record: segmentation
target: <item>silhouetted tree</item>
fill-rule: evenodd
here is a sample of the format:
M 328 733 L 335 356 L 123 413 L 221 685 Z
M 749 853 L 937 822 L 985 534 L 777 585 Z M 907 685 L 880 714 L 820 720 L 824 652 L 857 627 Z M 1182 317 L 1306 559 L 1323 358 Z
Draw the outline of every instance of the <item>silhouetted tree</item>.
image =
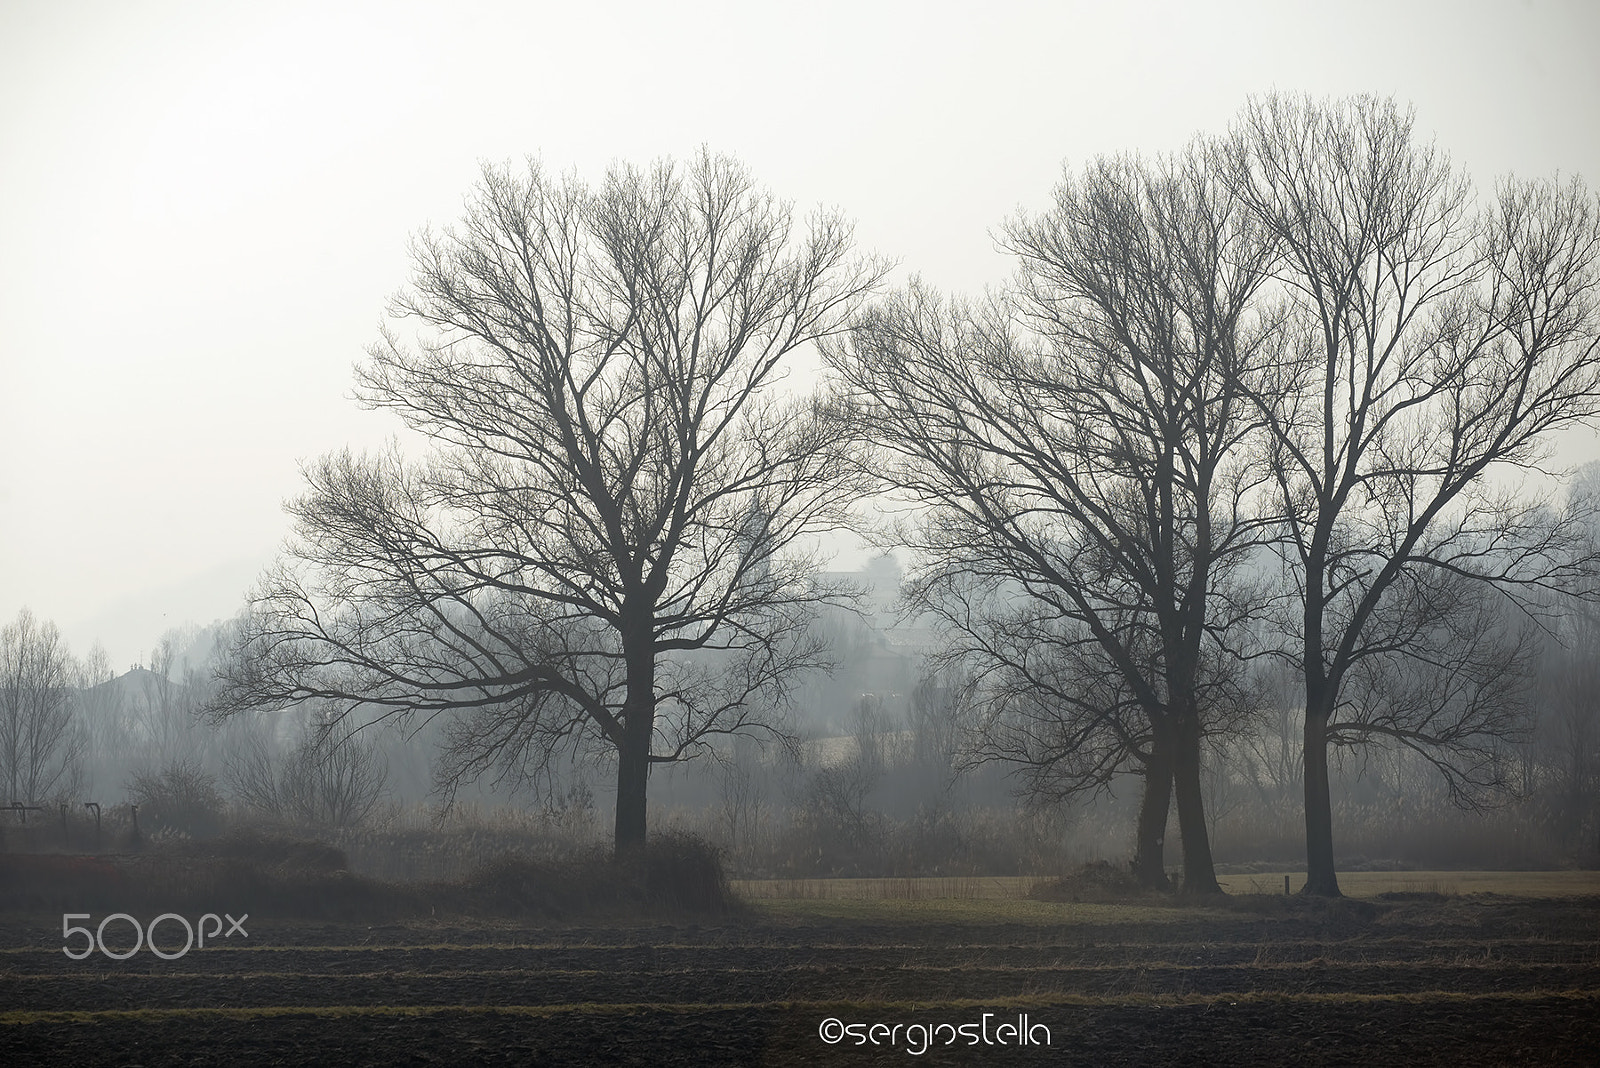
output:
M 15 621 L 0 628 L 0 785 L 6 792 L 0 802 L 38 803 L 77 789 L 87 735 L 73 717 L 76 691 L 82 679 L 80 670 L 52 621 L 39 622 L 25 607 Z
M 597 190 L 572 177 L 554 181 L 540 169 L 486 168 L 460 228 L 416 238 L 414 283 L 393 305 L 393 315 L 423 328 L 414 348 L 387 331 L 358 374 L 365 403 L 394 411 L 435 445 L 427 462 L 339 453 L 310 465 L 310 491 L 290 507 L 300 535 L 289 559 L 260 590 L 212 710 L 221 716 L 320 698 L 342 713 L 452 715 L 446 785 L 486 771 L 536 775 L 558 752 L 597 742 L 616 755 L 616 842 L 619 849 L 643 841 L 650 765 L 695 756 L 713 736 L 762 729 L 761 710 L 794 672 L 820 662 L 802 624 L 816 602 L 838 594 L 814 582 L 809 538 L 844 519 L 862 478 L 815 402 L 780 392 L 786 355 L 840 328 L 883 268 L 851 259 L 849 229 L 836 214 L 815 213 L 802 228 L 733 161 L 703 153 L 686 166 L 615 167 Z
M 1132 159 L 1101 160 L 1058 187 L 1054 207 L 1039 218 L 1012 221 L 1003 238 L 1022 266 L 1015 292 L 982 305 L 944 303 L 919 285 L 872 310 L 831 357 L 848 382 L 850 414 L 882 450 L 871 464 L 891 486 L 926 508 L 925 516 L 898 534 L 926 561 L 908 583 L 911 603 L 940 616 L 960 658 L 991 685 L 997 711 L 1012 722 L 995 753 L 1028 766 L 1033 790 L 1059 794 L 1097 786 L 1133 759 L 1146 773 L 1135 862 L 1142 880 L 1160 884 L 1163 829 L 1175 793 L 1184 845 L 1185 889 L 1217 891 L 1203 811 L 1199 765 L 1204 713 L 1232 625 L 1252 610 L 1236 574 L 1264 529 L 1249 503 L 1258 476 L 1245 447 L 1260 422 L 1242 385 L 1274 342 L 1274 321 L 1251 311 L 1274 252 L 1270 238 L 1208 167 L 1206 150 L 1199 146 L 1154 164 Z
M 1329 103 L 1271 95 L 1251 102 L 1227 141 L 1224 169 L 1233 192 L 1279 243 L 1273 278 L 1286 320 L 1282 359 L 1255 391 L 1272 436 L 1268 460 L 1284 520 L 1289 607 L 1279 620 L 1303 686 L 1307 893 L 1337 896 L 1327 748 L 1379 737 L 1427 753 L 1461 797 L 1500 784 L 1497 751 L 1521 728 L 1504 691 L 1527 653 L 1524 641 L 1486 601 L 1487 587 L 1513 597 L 1583 579 L 1594 559 L 1573 551 L 1581 523 L 1494 488 L 1493 473 L 1537 466 L 1549 432 L 1600 411 L 1600 320 L 1596 311 L 1600 240 L 1600 212 L 1581 182 L 1504 181 L 1485 211 L 1442 153 L 1414 137 L 1412 118 L 1391 101 L 1366 97 Z

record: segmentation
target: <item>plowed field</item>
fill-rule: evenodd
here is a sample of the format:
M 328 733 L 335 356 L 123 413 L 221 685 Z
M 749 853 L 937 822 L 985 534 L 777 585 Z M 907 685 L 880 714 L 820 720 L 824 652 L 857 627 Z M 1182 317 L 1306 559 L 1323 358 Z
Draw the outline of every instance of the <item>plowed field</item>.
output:
M 770 902 L 731 922 L 534 928 L 499 923 L 363 925 L 250 921 L 249 933 L 166 962 L 144 949 L 126 960 L 66 958 L 58 917 L 6 917 L 0 929 L 0 1064 L 555 1064 L 752 1065 L 936 1063 L 1131 1065 L 1206 1064 L 1583 1064 L 1600 1059 L 1600 898 L 1526 899 L 1482 895 L 1458 899 L 1320 903 L 1240 902 L 1226 908 L 1155 908 L 1021 902 L 970 902 L 957 909 L 883 900 L 850 912 Z

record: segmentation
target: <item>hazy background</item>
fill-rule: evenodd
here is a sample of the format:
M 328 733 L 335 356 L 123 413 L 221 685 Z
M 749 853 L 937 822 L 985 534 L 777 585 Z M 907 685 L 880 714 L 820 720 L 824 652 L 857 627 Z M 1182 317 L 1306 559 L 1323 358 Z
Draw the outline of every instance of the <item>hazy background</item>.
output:
M 229 616 L 288 529 L 279 505 L 300 490 L 299 463 L 334 447 L 380 444 L 398 425 L 350 403 L 350 368 L 375 334 L 386 298 L 407 280 L 407 235 L 455 219 L 482 161 L 538 154 L 552 168 L 598 177 L 610 161 L 687 155 L 702 143 L 743 158 L 759 181 L 801 205 L 834 204 L 858 221 L 857 240 L 944 288 L 977 290 L 1008 275 L 988 233 L 1014 210 L 1042 208 L 1062 169 L 1106 152 L 1172 150 L 1198 131 L 1223 131 L 1250 91 L 1394 94 L 1487 193 L 1497 175 L 1577 174 L 1600 186 L 1600 6 L 1589 2 L 1429 3 L 1008 4 L 816 3 L 761 10 L 746 4 L 360 4 L 77 3 L 5 1 L 0 18 L 0 622 L 24 607 L 59 623 L 77 653 L 101 639 L 118 671 L 144 657 L 168 627 Z M 1595 434 L 1564 438 L 1561 463 L 1600 458 Z

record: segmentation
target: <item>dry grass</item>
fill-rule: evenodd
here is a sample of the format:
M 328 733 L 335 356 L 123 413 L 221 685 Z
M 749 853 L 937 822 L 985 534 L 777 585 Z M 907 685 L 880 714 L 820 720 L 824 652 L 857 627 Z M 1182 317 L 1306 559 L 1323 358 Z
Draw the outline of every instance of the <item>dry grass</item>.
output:
M 835 897 L 827 898 L 772 898 L 749 901 L 752 912 L 766 920 L 803 924 L 832 923 L 887 925 L 983 925 L 1008 924 L 1055 929 L 1064 924 L 1134 924 L 1167 925 L 1202 916 L 1223 915 L 1204 909 L 1181 909 L 1159 905 L 1049 902 L 1016 898 L 956 898 L 912 900 L 889 898 Z
M 873 901 L 990 900 L 1022 899 L 1050 880 L 1035 876 L 1007 877 L 970 877 L 910 878 L 828 878 L 735 880 L 730 883 L 735 894 L 748 901 L 862 900 Z M 1493 872 L 1489 871 L 1342 872 L 1339 877 L 1341 891 L 1350 898 L 1374 898 L 1387 893 L 1436 894 L 1448 896 L 1483 893 L 1535 898 L 1600 895 L 1600 871 Z M 1282 895 L 1286 874 L 1293 894 L 1304 888 L 1304 872 L 1270 872 L 1245 875 L 1220 875 L 1217 881 L 1231 895 Z
M 1403 872 L 1362 872 L 1340 873 L 1338 877 L 1341 890 L 1346 897 L 1374 898 L 1386 893 L 1459 895 L 1485 893 L 1534 898 L 1583 896 L 1600 894 L 1600 871 L 1407 871 Z M 1285 875 L 1290 879 L 1290 893 L 1298 893 L 1305 884 L 1305 872 L 1269 872 L 1244 875 L 1220 875 L 1217 880 L 1229 894 L 1283 894 Z
M 895 878 L 740 880 L 732 883 L 734 893 L 767 918 L 806 922 L 830 920 L 883 923 L 916 922 L 1055 924 L 1066 923 L 1170 923 L 1203 918 L 1310 905 L 1297 893 L 1286 901 L 1283 895 L 1283 872 L 1219 877 L 1230 898 L 1195 902 L 1167 895 L 1142 893 L 1122 899 L 1102 896 L 1071 900 L 1029 900 L 1030 896 L 1055 882 L 1041 877 L 899 879 Z M 1373 872 L 1340 875 L 1341 886 L 1348 899 L 1342 911 L 1372 908 L 1367 902 L 1390 894 L 1438 900 L 1468 894 L 1489 894 L 1534 899 L 1600 895 L 1600 872 Z M 1304 873 L 1290 873 L 1292 889 L 1297 892 L 1304 884 Z M 1328 902 L 1328 907 L 1339 913 L 1341 902 Z
M 748 901 L 773 900 L 862 900 L 907 901 L 1020 899 L 1026 897 L 1043 877 L 1029 876 L 982 877 L 977 876 L 954 876 L 950 877 L 804 878 L 752 880 L 734 880 L 731 885 L 735 894 Z

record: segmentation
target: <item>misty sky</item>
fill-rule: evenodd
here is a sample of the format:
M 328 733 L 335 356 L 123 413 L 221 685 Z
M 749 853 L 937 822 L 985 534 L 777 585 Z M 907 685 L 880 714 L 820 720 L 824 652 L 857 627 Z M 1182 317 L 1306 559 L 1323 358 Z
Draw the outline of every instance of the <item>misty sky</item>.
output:
M 988 234 L 1011 213 L 1042 208 L 1062 170 L 1106 152 L 1175 150 L 1197 131 L 1223 132 L 1251 91 L 1394 94 L 1487 193 L 1497 175 L 1577 175 L 1600 187 L 1600 5 L 1593 2 L 1017 4 L 826 2 L 801 5 L 500 3 L 403 4 L 85 3 L 0 1 L 0 623 L 25 606 L 62 626 L 77 653 L 102 639 L 119 671 L 143 657 L 167 627 L 231 616 L 289 528 L 280 503 L 300 491 L 299 463 L 336 447 L 381 445 L 398 423 L 352 404 L 350 368 L 376 334 L 386 299 L 407 280 L 406 238 L 422 224 L 454 221 L 482 161 L 540 155 L 549 168 L 599 177 L 611 161 L 688 155 L 700 144 L 741 157 L 761 183 L 802 206 L 835 205 L 857 221 L 857 242 L 946 289 L 977 290 L 1009 274 Z M 1596 434 L 1564 439 L 1563 463 L 1600 457 Z

